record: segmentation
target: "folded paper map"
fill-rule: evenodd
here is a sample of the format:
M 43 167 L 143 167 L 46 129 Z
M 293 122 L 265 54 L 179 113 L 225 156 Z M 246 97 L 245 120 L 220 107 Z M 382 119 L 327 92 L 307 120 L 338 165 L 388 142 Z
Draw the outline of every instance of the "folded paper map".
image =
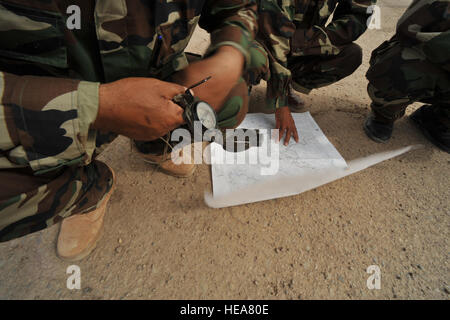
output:
M 354 173 L 385 160 L 392 158 L 415 148 L 412 146 L 359 159 L 347 163 L 323 133 L 308 111 L 307 113 L 292 113 L 298 130 L 300 140 L 298 144 L 292 139 L 288 146 L 275 142 L 271 136 L 271 131 L 275 126 L 273 115 L 259 114 L 248 114 L 240 127 L 252 129 L 259 129 L 264 135 L 264 140 L 261 147 L 254 147 L 242 152 L 235 153 L 224 151 L 218 144 L 211 144 L 211 162 L 213 194 L 205 192 L 205 201 L 209 206 L 217 208 L 237 205 L 278 198 L 295 195 L 320 186 Z

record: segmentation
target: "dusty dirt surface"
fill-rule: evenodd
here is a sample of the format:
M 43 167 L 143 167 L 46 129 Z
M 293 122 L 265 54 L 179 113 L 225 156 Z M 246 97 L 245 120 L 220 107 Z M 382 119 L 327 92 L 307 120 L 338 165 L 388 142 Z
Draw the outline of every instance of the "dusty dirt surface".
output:
M 323 299 L 449 299 L 449 269 L 450 157 L 430 144 L 405 117 L 396 126 L 393 138 L 388 144 L 376 144 L 365 136 L 361 126 L 368 111 L 365 76 L 371 51 L 393 34 L 395 23 L 405 8 L 396 1 L 381 1 L 382 29 L 369 31 L 357 41 L 364 48 L 364 62 L 354 75 L 335 85 L 315 91 L 306 98 L 307 107 L 330 140 L 347 160 L 416 143 L 424 143 L 425 147 L 330 184 L 297 196 L 218 210 L 207 207 L 203 200 L 203 191 L 210 186 L 210 168 L 206 165 L 199 166 L 191 178 L 179 179 L 157 172 L 130 153 L 129 141 L 121 136 L 100 157 L 117 172 L 117 188 L 111 199 L 104 226 L 103 235 L 92 255 L 77 264 L 81 270 L 81 290 L 69 290 L 66 286 L 68 264 L 55 256 L 55 243 L 59 225 L 0 245 L 0 299 Z M 366 283 L 369 274 L 365 272 L 369 265 L 378 265 L 381 271 L 381 290 L 368 290 Z M 208 45 L 208 36 L 200 30 L 195 36 L 190 47 L 191 51 L 201 52 Z M 252 110 L 263 103 L 265 87 L 263 83 L 252 92 Z M 408 115 L 420 105 L 416 104 L 408 109 Z

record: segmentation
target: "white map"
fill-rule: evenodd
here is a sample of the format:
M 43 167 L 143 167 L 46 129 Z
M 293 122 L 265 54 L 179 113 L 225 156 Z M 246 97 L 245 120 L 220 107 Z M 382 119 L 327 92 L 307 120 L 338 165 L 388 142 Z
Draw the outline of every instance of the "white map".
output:
M 248 114 L 239 128 L 266 129 L 262 147 L 254 147 L 239 153 L 225 152 L 219 144 L 211 144 L 212 173 L 213 193 L 214 197 L 219 197 L 245 189 L 250 186 L 282 177 L 300 176 L 300 175 L 313 173 L 318 170 L 338 168 L 347 168 L 347 163 L 326 137 L 312 117 L 309 112 L 292 114 L 299 133 L 299 144 L 292 139 L 289 145 L 285 146 L 281 143 L 275 145 L 279 148 L 279 154 L 267 152 L 271 149 L 270 144 L 270 130 L 275 128 L 275 118 L 273 114 Z M 296 194 L 295 190 L 288 192 L 277 193 L 276 189 L 270 198 L 276 198 Z M 233 164 L 217 164 L 217 159 L 234 159 Z M 252 165 L 248 162 L 251 156 L 255 160 Z M 271 164 L 273 170 L 268 170 Z M 261 173 L 266 169 L 266 175 Z M 267 172 L 276 173 L 267 175 Z

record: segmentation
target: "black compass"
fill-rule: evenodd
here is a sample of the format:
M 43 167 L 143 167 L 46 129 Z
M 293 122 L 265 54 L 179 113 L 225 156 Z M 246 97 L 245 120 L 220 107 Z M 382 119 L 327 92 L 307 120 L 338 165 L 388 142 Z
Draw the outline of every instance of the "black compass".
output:
M 186 122 L 188 128 L 193 135 L 194 131 L 194 125 L 196 121 L 200 122 L 202 126 L 202 135 L 206 130 L 217 129 L 218 125 L 217 115 L 215 111 L 208 103 L 197 98 L 192 95 L 190 90 L 195 87 L 202 84 L 210 79 L 212 77 L 207 77 L 201 81 L 189 87 L 185 92 L 174 97 L 173 100 L 177 104 L 184 109 L 183 117 Z

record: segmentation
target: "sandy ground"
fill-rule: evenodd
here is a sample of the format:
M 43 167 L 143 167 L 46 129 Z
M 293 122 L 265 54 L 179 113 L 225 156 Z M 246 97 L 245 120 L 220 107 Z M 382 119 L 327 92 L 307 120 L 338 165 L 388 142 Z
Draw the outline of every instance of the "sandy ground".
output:
M 353 76 L 337 84 L 314 92 L 306 98 L 309 110 L 330 140 L 347 160 L 416 143 L 424 144 L 425 148 L 386 162 L 341 180 L 297 196 L 248 205 L 217 210 L 209 208 L 203 202 L 203 191 L 210 186 L 210 167 L 200 165 L 192 178 L 178 179 L 157 172 L 131 154 L 126 138 L 118 138 L 101 157 L 116 171 L 117 189 L 111 199 L 105 222 L 103 236 L 94 252 L 86 259 L 76 264 L 81 268 L 81 290 L 69 290 L 66 286 L 68 263 L 63 262 L 55 256 L 55 242 L 59 225 L 23 238 L 0 244 L 0 298 L 7 299 L 313 299 L 325 298 L 350 299 L 448 299 L 450 287 L 448 257 L 449 253 L 450 173 L 450 157 L 427 142 L 406 117 L 397 123 L 392 141 L 382 146 L 368 139 L 362 131 L 363 120 L 368 112 L 367 82 L 364 76 L 371 51 L 393 33 L 395 22 L 404 10 L 399 1 L 382 1 L 382 30 L 369 31 L 357 41 L 364 49 L 364 63 Z M 368 290 L 366 268 L 377 264 L 381 270 L 381 290 Z M 190 50 L 200 52 L 207 46 L 208 36 L 200 30 L 195 36 Z M 252 97 L 252 111 L 264 101 L 264 84 L 255 88 Z M 413 105 L 407 112 L 413 111 L 419 105 Z

